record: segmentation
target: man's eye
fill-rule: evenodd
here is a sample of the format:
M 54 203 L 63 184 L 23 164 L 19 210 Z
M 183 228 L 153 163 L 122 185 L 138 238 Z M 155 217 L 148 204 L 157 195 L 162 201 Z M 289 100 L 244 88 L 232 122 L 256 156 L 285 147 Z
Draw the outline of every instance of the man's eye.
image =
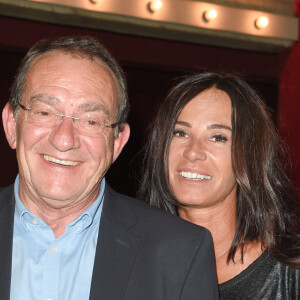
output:
M 217 142 L 225 142 L 229 140 L 224 136 L 222 135 L 215 135 L 214 137 L 213 135 L 212 141 Z
M 43 117 L 47 117 L 51 115 L 51 112 L 46 110 L 33 110 L 33 114 L 37 116 Z
M 48 116 L 51 114 L 47 111 L 40 111 L 39 114 L 41 114 L 43 116 Z
M 180 137 L 187 137 L 187 133 L 185 131 L 181 130 L 174 130 L 173 135 L 173 136 Z
M 98 124 L 98 122 L 94 120 L 87 120 L 86 123 L 87 125 L 92 126 L 97 126 Z
M 33 115 L 37 117 L 47 117 L 55 114 L 56 111 L 51 107 L 49 105 L 45 105 L 36 103 L 31 107 L 31 110 L 30 110 Z
M 83 126 L 92 127 L 101 127 L 101 121 L 97 118 L 80 118 L 79 116 L 79 119 Z

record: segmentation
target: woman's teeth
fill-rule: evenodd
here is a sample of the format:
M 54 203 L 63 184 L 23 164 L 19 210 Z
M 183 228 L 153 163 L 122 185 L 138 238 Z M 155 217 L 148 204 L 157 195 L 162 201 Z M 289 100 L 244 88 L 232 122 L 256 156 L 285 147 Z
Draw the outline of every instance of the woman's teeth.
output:
M 198 180 L 206 180 L 211 179 L 211 176 L 199 174 L 197 173 L 187 172 L 183 172 L 183 171 L 179 173 L 181 176 L 187 179 Z

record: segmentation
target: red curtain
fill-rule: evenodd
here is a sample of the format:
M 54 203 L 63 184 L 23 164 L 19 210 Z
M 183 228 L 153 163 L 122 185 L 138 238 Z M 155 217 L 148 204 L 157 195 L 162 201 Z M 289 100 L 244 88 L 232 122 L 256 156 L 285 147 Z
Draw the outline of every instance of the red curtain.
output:
M 292 177 L 300 199 L 300 42 L 298 41 L 293 46 L 289 52 L 282 70 L 279 87 L 279 97 L 278 118 L 278 122 L 280 133 L 287 146 L 288 149 L 291 155 L 292 169 Z M 300 15 L 300 0 L 295 0 L 295 14 L 298 18 Z

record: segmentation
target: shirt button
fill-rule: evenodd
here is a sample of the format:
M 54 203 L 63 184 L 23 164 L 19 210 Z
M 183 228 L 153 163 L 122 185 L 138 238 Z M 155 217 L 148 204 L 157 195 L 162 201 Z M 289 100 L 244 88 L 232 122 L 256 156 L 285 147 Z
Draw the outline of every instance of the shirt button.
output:
M 31 221 L 33 225 L 38 225 L 38 220 L 35 218 L 34 217 Z
M 51 298 L 47 298 L 46 300 L 53 300 Z
M 50 248 L 50 250 L 53 254 L 57 253 L 57 247 L 53 246 Z

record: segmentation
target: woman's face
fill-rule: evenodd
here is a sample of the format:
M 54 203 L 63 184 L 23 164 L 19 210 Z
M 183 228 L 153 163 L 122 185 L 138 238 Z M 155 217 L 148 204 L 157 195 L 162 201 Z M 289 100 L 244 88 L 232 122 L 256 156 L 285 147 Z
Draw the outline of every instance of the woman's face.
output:
M 180 114 L 174 128 L 172 141 L 170 146 L 169 161 L 169 180 L 172 191 L 174 195 L 180 204 L 188 206 L 203 207 L 210 207 L 219 205 L 231 197 L 236 197 L 236 180 L 232 169 L 231 150 L 232 133 L 231 118 L 231 102 L 229 96 L 223 91 L 212 88 L 202 92 L 190 101 L 184 108 Z

